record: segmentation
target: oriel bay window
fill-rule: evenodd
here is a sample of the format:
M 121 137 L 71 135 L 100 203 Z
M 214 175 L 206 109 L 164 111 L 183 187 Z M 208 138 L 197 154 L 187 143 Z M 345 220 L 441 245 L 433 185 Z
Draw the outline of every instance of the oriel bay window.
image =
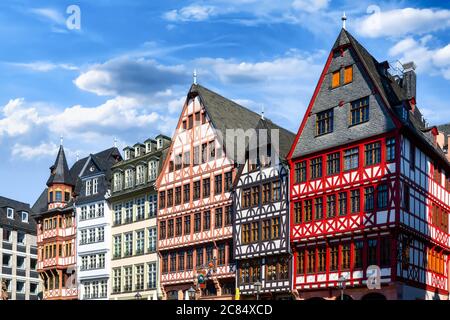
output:
M 311 159 L 310 162 L 310 175 L 311 179 L 316 179 L 322 177 L 322 158 L 320 157 L 316 157 L 318 158 Z
M 317 136 L 332 132 L 333 130 L 333 109 L 323 111 L 316 114 L 316 134 Z
M 330 154 L 327 157 L 327 175 L 331 175 L 336 174 L 340 172 L 340 153 L 338 152 Z
M 381 162 L 381 144 L 380 142 L 376 142 L 374 143 L 366 144 L 365 147 L 365 165 L 368 166 L 377 164 Z
M 354 125 L 359 124 L 365 122 L 369 120 L 369 97 L 366 97 L 355 101 L 351 103 L 350 125 Z

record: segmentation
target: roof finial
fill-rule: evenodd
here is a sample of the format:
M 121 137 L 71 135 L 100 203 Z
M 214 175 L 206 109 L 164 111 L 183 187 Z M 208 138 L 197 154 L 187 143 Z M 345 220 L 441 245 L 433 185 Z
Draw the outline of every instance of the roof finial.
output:
M 114 138 L 114 147 L 117 147 L 117 140 L 118 139 Z
M 346 22 L 347 18 L 345 14 L 345 12 L 343 12 L 343 16 L 341 17 L 342 23 L 342 28 L 345 29 L 346 29 Z
M 264 104 L 262 107 L 261 115 L 261 119 L 264 120 L 265 120 L 264 111 Z
M 63 135 L 60 135 L 60 146 L 63 146 Z
M 197 85 L 197 71 L 198 70 L 194 69 L 193 74 L 193 84 Z

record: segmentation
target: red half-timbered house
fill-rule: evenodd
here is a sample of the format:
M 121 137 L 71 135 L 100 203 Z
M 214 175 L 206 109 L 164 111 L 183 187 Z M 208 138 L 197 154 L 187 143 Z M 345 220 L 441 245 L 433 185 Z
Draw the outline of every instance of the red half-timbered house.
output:
M 188 299 L 188 291 L 191 287 L 196 289 L 196 299 L 232 299 L 234 294 L 236 269 L 233 259 L 232 225 L 233 221 L 231 191 L 237 168 L 235 159 L 226 148 L 225 138 L 227 130 L 255 128 L 260 119 L 259 115 L 197 84 L 193 84 L 188 93 L 166 160 L 156 183 L 159 194 L 158 201 L 158 251 L 161 263 L 160 274 L 160 285 L 165 299 Z
M 402 72 L 392 75 L 388 62 L 379 62 L 346 30 L 342 29 L 329 55 L 288 157 L 290 167 L 291 247 L 294 252 L 294 271 L 293 288 L 299 299 L 318 298 L 334 299 L 341 294 L 340 288 L 345 284 L 345 298 L 360 299 L 446 299 L 448 295 L 448 275 L 447 264 L 449 249 L 448 215 L 450 207 L 450 164 L 436 142 L 437 129 L 427 127 L 416 104 L 416 77 L 413 63 L 404 64 Z
M 73 205 L 73 195 L 75 182 L 69 170 L 64 151 L 63 146 L 61 145 L 54 165 L 50 167 L 51 174 L 47 182 L 47 187 L 42 194 L 33 208 L 38 208 L 34 215 L 37 225 L 38 264 L 37 269 L 44 284 L 43 297 L 44 300 L 72 300 L 78 297 L 76 274 L 76 224 L 75 213 Z

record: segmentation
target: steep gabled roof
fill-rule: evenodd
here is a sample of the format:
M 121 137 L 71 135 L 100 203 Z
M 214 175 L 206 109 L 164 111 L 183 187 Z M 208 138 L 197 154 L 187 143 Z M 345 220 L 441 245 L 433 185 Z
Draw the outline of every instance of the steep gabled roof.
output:
M 268 142 L 270 142 L 271 135 L 270 134 L 270 130 L 278 130 L 279 136 L 279 151 L 278 155 L 281 160 L 285 160 L 295 138 L 295 134 L 288 130 L 281 127 L 274 123 L 270 120 L 266 118 L 261 118 L 256 128 L 257 130 L 262 129 L 266 129 L 268 133 Z
M 47 182 L 47 186 L 58 183 L 70 185 L 74 185 L 72 177 L 69 171 L 65 154 L 64 150 L 62 145 L 61 145 L 58 152 L 54 165 L 50 166 L 51 173 L 49 178 Z

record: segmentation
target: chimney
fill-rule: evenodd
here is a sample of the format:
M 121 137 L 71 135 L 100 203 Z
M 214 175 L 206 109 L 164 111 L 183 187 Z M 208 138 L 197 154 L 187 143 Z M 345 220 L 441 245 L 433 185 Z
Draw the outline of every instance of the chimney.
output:
M 414 63 L 415 62 L 410 62 L 403 64 L 403 70 L 404 68 L 403 75 L 402 86 L 407 99 L 409 100 L 413 98 L 415 99 L 416 97 L 416 75 L 415 71 L 416 67 Z

